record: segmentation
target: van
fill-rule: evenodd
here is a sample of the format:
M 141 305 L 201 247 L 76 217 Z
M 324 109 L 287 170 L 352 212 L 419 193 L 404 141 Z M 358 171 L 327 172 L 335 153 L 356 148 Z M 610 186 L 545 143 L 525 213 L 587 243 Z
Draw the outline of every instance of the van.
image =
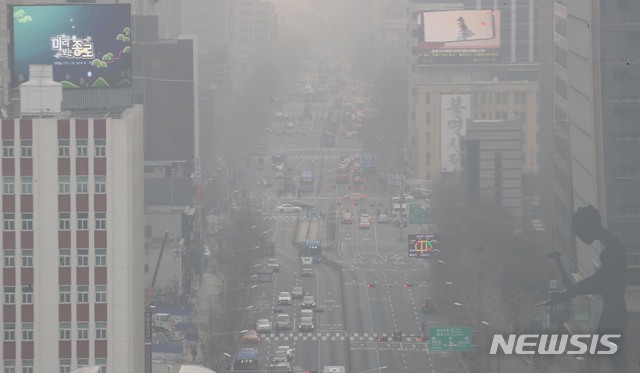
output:
M 155 313 L 153 316 L 153 325 L 154 329 L 158 328 L 163 329 L 167 331 L 171 331 L 174 325 L 174 321 L 170 314 L 166 313 Z
M 313 270 L 314 272 L 313 264 L 309 263 L 302 263 L 301 268 L 301 276 L 313 276 Z

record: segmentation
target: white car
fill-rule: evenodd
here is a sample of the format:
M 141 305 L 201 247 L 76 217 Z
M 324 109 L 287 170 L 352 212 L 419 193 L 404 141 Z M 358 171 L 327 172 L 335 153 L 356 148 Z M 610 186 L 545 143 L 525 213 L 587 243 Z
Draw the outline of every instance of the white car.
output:
M 276 210 L 281 213 L 298 213 L 302 211 L 302 207 L 294 206 L 290 204 L 282 204 L 278 206 L 276 206 Z
M 279 262 L 277 259 L 273 258 L 269 258 L 267 261 L 266 266 L 267 269 L 272 269 L 274 273 L 275 272 L 279 272 Z
M 256 331 L 259 332 L 271 332 L 272 328 L 272 324 L 270 320 L 266 319 L 258 319 L 256 322 Z
M 290 293 L 288 292 L 280 292 L 278 295 L 277 301 L 278 305 L 291 305 L 292 301 L 292 297 Z
M 403 197 L 404 197 L 404 202 L 411 202 L 415 200 L 415 199 L 413 196 L 408 194 L 404 194 L 403 196 L 396 196 L 391 199 L 394 202 L 400 202 Z

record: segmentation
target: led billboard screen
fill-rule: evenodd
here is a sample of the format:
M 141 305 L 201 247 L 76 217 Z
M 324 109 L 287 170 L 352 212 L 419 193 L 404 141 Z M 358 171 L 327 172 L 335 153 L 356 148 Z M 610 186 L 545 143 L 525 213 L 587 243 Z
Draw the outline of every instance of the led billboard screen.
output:
M 62 83 L 63 88 L 124 87 L 131 85 L 131 13 L 130 4 L 89 4 L 85 5 L 54 5 L 12 6 L 11 36 L 12 50 L 11 66 L 12 74 L 11 86 L 15 87 L 28 80 L 28 65 L 33 64 L 53 65 L 53 80 Z
M 498 60 L 500 49 L 500 10 L 453 10 L 447 11 L 421 12 L 418 17 L 418 62 L 422 64 L 437 63 L 451 63 L 494 62 Z
M 430 256 L 432 250 L 434 249 L 437 242 L 434 234 L 408 234 L 408 257 L 426 257 Z

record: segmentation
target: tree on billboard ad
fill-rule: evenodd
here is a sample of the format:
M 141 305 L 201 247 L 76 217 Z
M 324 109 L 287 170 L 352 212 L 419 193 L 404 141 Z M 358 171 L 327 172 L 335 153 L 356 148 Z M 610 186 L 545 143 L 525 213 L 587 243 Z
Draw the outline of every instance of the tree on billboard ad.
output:
M 499 56 L 501 43 L 500 38 L 500 10 L 452 10 L 450 11 L 429 11 L 420 13 L 418 17 L 418 62 L 422 64 L 437 63 L 461 63 L 496 62 Z
M 53 70 L 53 80 L 62 83 L 63 88 L 94 88 L 127 87 L 131 85 L 131 13 L 130 4 L 87 4 L 83 5 L 53 5 L 13 6 L 11 22 L 12 50 L 11 67 L 12 73 L 11 86 L 16 87 L 28 80 L 29 64 L 51 65 Z

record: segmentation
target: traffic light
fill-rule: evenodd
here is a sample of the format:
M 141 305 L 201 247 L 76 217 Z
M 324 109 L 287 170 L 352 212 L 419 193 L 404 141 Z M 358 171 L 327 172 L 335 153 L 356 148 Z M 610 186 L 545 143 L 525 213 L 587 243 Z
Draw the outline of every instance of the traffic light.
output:
M 410 288 L 414 286 L 414 284 L 406 282 L 405 284 L 404 282 L 404 288 Z
M 417 337 L 417 341 L 419 342 L 423 342 L 424 341 L 424 337 Z
M 388 341 L 388 337 L 386 336 L 378 336 L 377 338 L 377 342 L 384 342 Z
M 368 283 L 366 284 L 367 288 L 373 288 L 377 286 L 377 284 L 375 283 Z

